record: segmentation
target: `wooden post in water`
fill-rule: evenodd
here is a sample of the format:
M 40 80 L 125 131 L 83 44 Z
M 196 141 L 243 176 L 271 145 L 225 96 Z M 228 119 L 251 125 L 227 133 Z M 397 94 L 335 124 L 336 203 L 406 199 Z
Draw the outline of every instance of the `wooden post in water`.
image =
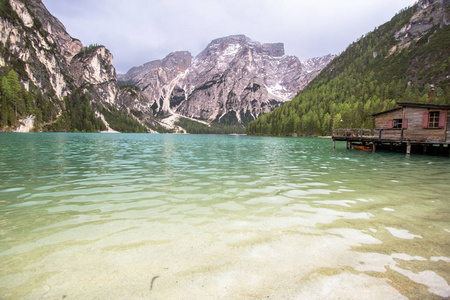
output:
M 407 155 L 410 155 L 411 153 L 411 142 L 408 141 L 407 144 Z
M 336 145 L 336 141 L 334 139 L 333 141 L 333 149 L 335 149 Z
M 373 153 L 377 152 L 376 151 L 376 143 L 374 142 L 372 143 L 373 149 Z

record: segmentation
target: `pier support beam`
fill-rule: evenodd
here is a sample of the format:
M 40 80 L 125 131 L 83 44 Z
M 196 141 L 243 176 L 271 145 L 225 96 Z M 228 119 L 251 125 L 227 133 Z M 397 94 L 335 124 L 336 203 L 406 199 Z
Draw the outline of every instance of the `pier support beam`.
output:
M 337 148 L 336 147 L 336 142 L 337 141 L 333 140 L 333 149 Z
M 373 149 L 373 153 L 377 152 L 376 151 L 376 143 L 372 143 Z
M 407 153 L 405 154 L 410 155 L 411 153 L 411 143 L 409 142 L 407 142 Z

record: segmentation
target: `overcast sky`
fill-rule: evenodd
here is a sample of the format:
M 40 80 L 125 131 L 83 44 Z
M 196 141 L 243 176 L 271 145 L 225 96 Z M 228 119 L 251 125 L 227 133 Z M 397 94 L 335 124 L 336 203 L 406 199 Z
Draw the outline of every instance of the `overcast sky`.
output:
M 303 60 L 332 53 L 337 54 L 343 51 L 351 43 L 361 36 L 388 21 L 403 8 L 413 5 L 417 1 L 411 0 L 124 0 L 42 0 L 48 10 L 63 23 L 71 36 L 80 39 L 84 45 L 95 44 L 105 45 L 114 55 L 114 65 L 119 73 L 124 73 L 134 66 L 138 66 L 150 61 L 164 58 L 169 52 L 187 50 L 195 57 L 214 39 L 236 34 L 244 34 L 251 39 L 263 43 L 284 42 L 286 55 L 294 55 Z

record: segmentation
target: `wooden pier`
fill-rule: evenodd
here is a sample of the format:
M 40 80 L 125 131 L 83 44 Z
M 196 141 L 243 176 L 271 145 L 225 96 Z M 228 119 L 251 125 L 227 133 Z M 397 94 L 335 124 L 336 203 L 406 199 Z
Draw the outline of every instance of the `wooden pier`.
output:
M 355 148 L 354 149 L 369 151 L 383 150 L 398 151 L 406 151 L 406 154 L 416 153 L 435 154 L 449 156 L 449 143 L 441 140 L 425 139 L 419 139 L 405 138 L 403 129 L 396 132 L 389 131 L 386 129 L 351 129 L 337 128 L 333 130 L 332 138 L 333 142 L 333 148 L 336 148 L 336 141 L 345 141 L 347 149 Z
M 430 103 L 426 104 L 418 103 L 397 103 L 397 108 L 372 115 L 375 119 L 375 129 L 354 129 L 334 128 L 332 135 L 334 148 L 336 141 L 347 141 L 347 149 L 354 147 L 364 150 L 371 150 L 375 152 L 378 148 L 387 149 L 392 151 L 404 149 L 409 156 L 412 152 L 433 153 L 449 156 L 450 132 L 450 105 L 440 105 L 432 104 L 430 96 Z

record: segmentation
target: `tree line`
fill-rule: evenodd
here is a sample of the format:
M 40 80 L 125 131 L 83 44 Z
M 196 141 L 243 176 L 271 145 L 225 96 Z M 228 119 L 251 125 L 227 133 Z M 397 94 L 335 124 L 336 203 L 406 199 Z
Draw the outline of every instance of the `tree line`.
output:
M 214 122 L 212 122 L 209 126 L 205 124 L 184 118 L 181 118 L 174 124 L 181 127 L 187 131 L 187 133 L 196 134 L 224 134 L 245 133 L 245 128 L 241 125 L 238 124 L 234 125 L 230 125 Z
M 106 130 L 106 126 L 96 112 L 102 113 L 112 129 L 122 132 L 147 132 L 147 128 L 125 111 L 118 109 L 112 105 L 102 104 L 93 104 L 89 93 L 81 89 L 76 89 L 68 96 L 64 97 L 63 101 L 55 100 L 56 104 L 42 95 L 41 90 L 36 87 L 30 82 L 28 92 L 23 83 L 19 81 L 17 73 L 13 70 L 8 70 L 5 76 L 0 76 L 0 131 L 10 131 L 20 125 L 20 119 L 30 116 L 35 116 L 34 131 L 57 132 L 97 132 Z
M 70 95 L 65 97 L 64 100 L 65 108 L 62 113 L 56 121 L 46 125 L 42 129 L 43 131 L 60 132 L 98 132 L 107 129 L 101 118 L 96 116 L 89 93 L 76 90 Z
M 5 76 L 0 76 L 0 130 L 6 131 L 11 129 L 20 125 L 19 120 L 28 116 L 31 115 L 35 116 L 35 128 L 38 129 L 45 123 L 50 122 L 55 118 L 58 112 L 58 108 L 50 101 L 47 100 L 42 94 L 40 90 L 30 83 L 29 92 L 19 80 L 15 70 L 9 70 Z
M 148 132 L 147 128 L 129 114 L 124 110 L 116 109 L 114 106 L 107 104 L 103 105 L 98 105 L 97 109 L 105 118 L 111 128 L 120 132 L 129 133 L 144 133 Z

